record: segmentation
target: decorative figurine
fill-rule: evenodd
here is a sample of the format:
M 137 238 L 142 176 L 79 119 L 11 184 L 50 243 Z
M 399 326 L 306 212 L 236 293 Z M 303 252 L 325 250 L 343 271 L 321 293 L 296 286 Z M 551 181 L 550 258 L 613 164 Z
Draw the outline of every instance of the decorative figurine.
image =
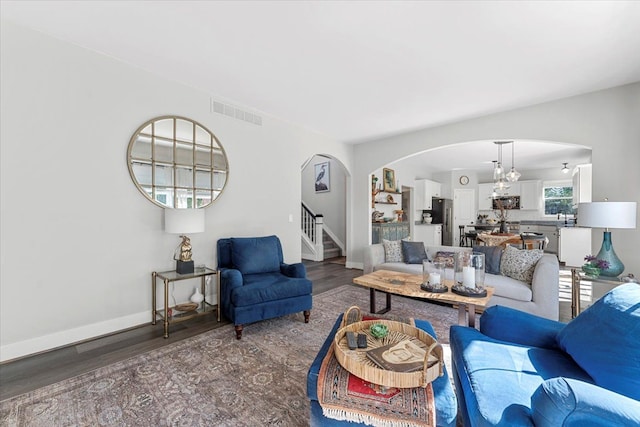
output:
M 180 258 L 178 258 L 182 261 L 191 261 L 192 253 L 192 247 L 190 241 L 190 240 L 187 236 L 183 235 L 179 236 L 183 239 L 180 245 Z

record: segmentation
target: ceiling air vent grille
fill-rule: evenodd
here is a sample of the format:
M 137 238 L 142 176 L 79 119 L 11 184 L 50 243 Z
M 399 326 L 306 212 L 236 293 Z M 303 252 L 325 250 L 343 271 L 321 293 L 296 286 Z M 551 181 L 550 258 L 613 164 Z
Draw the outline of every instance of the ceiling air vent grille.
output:
M 262 125 L 262 117 L 254 113 L 249 112 L 233 106 L 228 104 L 217 101 L 212 98 L 211 101 L 211 111 L 215 113 L 221 114 L 260 126 Z

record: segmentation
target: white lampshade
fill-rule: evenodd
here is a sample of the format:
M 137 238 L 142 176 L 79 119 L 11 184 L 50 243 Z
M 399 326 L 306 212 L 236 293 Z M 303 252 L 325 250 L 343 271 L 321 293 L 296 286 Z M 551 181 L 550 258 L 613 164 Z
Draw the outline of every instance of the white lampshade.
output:
M 580 203 L 578 206 L 578 219 L 579 225 L 594 228 L 613 228 L 632 229 L 636 228 L 636 222 L 637 202 L 593 202 L 591 203 Z
M 185 209 L 165 208 L 165 232 L 176 234 L 189 234 L 203 232 L 205 231 L 205 213 L 204 209 L 197 209 L 183 208 Z

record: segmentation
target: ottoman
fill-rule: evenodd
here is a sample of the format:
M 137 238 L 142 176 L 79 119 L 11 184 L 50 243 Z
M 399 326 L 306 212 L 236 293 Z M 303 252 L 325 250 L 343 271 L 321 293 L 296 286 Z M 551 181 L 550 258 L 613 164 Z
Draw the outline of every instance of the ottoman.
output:
M 321 364 L 330 347 L 335 335 L 341 324 L 343 315 L 340 315 L 322 346 L 314 361 L 309 369 L 307 377 L 307 395 L 310 400 L 310 426 L 365 426 L 366 424 L 344 421 L 340 421 L 324 417 L 321 406 L 318 401 L 317 391 L 318 377 Z M 453 427 L 456 425 L 457 409 L 457 402 L 455 394 L 452 387 L 446 367 L 444 367 L 444 375 L 436 379 L 432 384 L 435 399 L 436 417 L 436 425 L 440 427 Z M 415 319 L 415 326 L 423 330 L 436 338 L 432 325 L 427 321 Z

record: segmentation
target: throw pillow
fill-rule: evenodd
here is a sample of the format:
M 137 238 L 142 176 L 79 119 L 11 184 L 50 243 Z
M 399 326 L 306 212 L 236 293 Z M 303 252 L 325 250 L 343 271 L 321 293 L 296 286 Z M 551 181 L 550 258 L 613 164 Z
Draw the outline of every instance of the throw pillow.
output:
M 436 262 L 441 262 L 445 263 L 445 267 L 448 268 L 453 268 L 454 266 L 454 256 L 455 252 L 442 251 L 438 251 L 435 256 L 433 261 Z
M 640 285 L 633 283 L 619 285 L 597 301 L 559 331 L 556 337 L 557 344 L 572 357 L 577 364 L 591 376 L 598 385 L 637 400 L 640 400 L 640 364 L 638 360 L 640 353 L 640 295 Z
M 521 250 L 508 245 L 507 245 L 501 259 L 500 268 L 500 273 L 505 276 L 531 284 L 535 267 L 544 254 L 543 250 L 537 249 L 529 250 L 525 249 Z
M 489 274 L 501 275 L 500 266 L 502 254 L 502 247 L 498 246 L 473 246 L 472 251 L 482 253 L 485 255 L 485 272 Z
M 385 255 L 385 262 L 389 263 L 392 262 L 403 262 L 403 258 L 401 245 L 400 240 L 392 241 L 387 240 L 383 239 L 383 243 Z
M 408 264 L 421 264 L 423 260 L 428 259 L 426 252 L 425 247 L 423 242 L 418 242 L 402 241 L 401 243 L 404 262 Z

